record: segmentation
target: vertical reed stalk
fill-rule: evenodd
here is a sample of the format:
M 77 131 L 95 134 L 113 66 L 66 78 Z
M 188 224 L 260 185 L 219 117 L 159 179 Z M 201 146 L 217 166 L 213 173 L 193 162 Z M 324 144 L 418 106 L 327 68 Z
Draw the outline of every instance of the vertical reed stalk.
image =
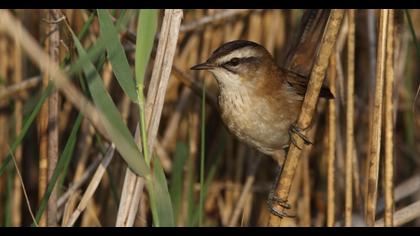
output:
M 39 159 L 38 190 L 38 199 L 41 200 L 45 194 L 47 186 L 48 178 L 48 158 L 47 160 L 48 152 L 48 133 L 47 135 L 48 127 L 48 102 L 45 102 L 42 107 L 37 119 L 37 126 L 39 145 Z M 46 211 L 38 222 L 39 226 L 47 226 L 47 216 L 48 212 Z M 42 88 L 43 90 L 47 87 L 48 83 L 48 76 L 46 72 L 42 76 Z M 49 25 L 44 22 L 41 24 L 43 31 L 43 35 L 48 35 L 49 31 Z M 45 17 L 47 20 L 48 10 L 41 10 L 41 17 Z M 44 50 L 48 52 L 49 44 L 49 40 L 46 40 L 46 44 L 44 46 Z
M 353 201 L 352 197 L 353 195 L 352 191 L 353 159 L 354 131 L 354 91 L 355 49 L 355 9 L 348 9 L 348 25 L 347 48 L 347 75 L 346 86 L 347 90 L 346 97 L 346 127 L 345 134 L 346 138 L 345 161 L 345 200 L 344 225 L 349 228 L 352 224 L 352 209 Z
M 384 174 L 385 206 L 385 211 L 384 222 L 386 227 L 393 226 L 394 200 L 394 171 L 393 167 L 394 163 L 394 142 L 393 144 L 394 136 L 394 110 L 393 101 L 394 79 L 395 78 L 394 69 L 394 10 L 390 9 L 389 12 L 389 20 L 387 34 L 386 59 L 385 92 L 384 110 L 385 114 L 385 122 L 384 126 L 385 132 L 385 168 Z
M 328 102 L 328 109 L 327 128 L 328 132 L 327 155 L 327 227 L 333 227 L 335 222 L 335 172 L 336 146 L 336 105 L 337 99 L 330 99 Z M 332 93 L 336 95 L 336 71 L 337 57 L 335 53 L 333 53 L 330 58 L 329 73 L 329 87 Z
M 366 221 L 369 226 L 374 226 L 375 222 L 375 218 L 377 197 L 377 192 L 379 168 L 380 151 L 381 141 L 382 110 L 383 94 L 385 66 L 385 55 L 389 10 L 383 8 L 380 12 L 378 45 L 376 67 L 376 76 L 375 95 L 373 105 L 370 137 L 368 160 L 369 160 L 368 171 L 367 194 Z
M 303 207 L 302 213 L 303 215 L 301 221 L 301 226 L 305 227 L 309 227 L 312 225 L 311 220 L 311 181 L 309 161 L 311 151 L 313 150 L 313 146 L 305 146 L 302 153 L 302 184 L 302 195 L 303 193 L 302 202 L 302 209 Z M 308 137 L 310 140 L 314 140 L 314 138 L 318 125 L 315 123 L 313 127 L 308 131 Z
M 57 164 L 59 153 L 59 147 L 58 140 L 59 136 L 58 123 L 58 115 L 59 95 L 57 89 L 48 97 L 48 167 L 48 183 L 52 176 Z M 48 53 L 51 59 L 59 65 L 60 34 L 59 27 L 59 23 L 53 22 L 60 18 L 59 10 L 53 9 L 48 11 L 48 21 L 52 21 L 48 25 L 48 31 L 50 34 L 48 38 Z M 47 213 L 47 226 L 57 226 L 57 190 L 55 187 L 52 192 L 48 202 Z M 48 68 L 47 76 L 49 81 L 51 81 L 49 74 L 52 68 Z
M 307 91 L 302 105 L 302 109 L 297 122 L 298 127 L 306 128 L 310 125 L 316 106 L 322 84 L 328 64 L 328 61 L 333 49 L 344 14 L 344 10 L 334 9 L 331 14 L 326 26 L 326 30 L 320 48 L 318 57 L 316 59 L 310 78 Z M 293 144 L 291 144 L 283 169 L 276 187 L 276 193 L 279 198 L 287 201 L 294 175 L 300 159 L 301 150 Z M 282 221 L 278 216 L 270 215 L 268 226 L 276 226 L 280 225 Z M 297 145 L 302 146 L 304 145 L 303 141 L 297 134 L 293 134 L 292 138 L 293 138 L 297 141 Z M 278 210 L 282 211 L 284 210 L 282 206 L 277 206 Z M 304 135 L 307 132 L 303 131 Z

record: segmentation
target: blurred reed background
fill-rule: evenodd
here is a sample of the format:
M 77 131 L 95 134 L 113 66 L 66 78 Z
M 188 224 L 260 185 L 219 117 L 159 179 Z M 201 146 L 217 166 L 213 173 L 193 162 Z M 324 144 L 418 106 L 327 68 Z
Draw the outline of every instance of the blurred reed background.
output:
M 248 39 L 264 45 L 274 56 L 278 64 L 282 64 L 301 17 L 302 10 L 217 9 L 173 10 L 1 10 L 0 19 L 0 225 L 5 226 L 240 226 L 266 226 L 268 219 L 266 200 L 276 173 L 276 164 L 270 157 L 258 158 L 256 152 L 238 141 L 225 130 L 217 110 L 217 85 L 210 73 L 189 71 L 191 66 L 204 61 L 222 43 L 237 39 Z M 383 27 L 379 24 L 380 10 L 347 10 L 329 66 L 327 79 L 336 99 L 329 103 L 321 98 L 315 120 L 309 135 L 314 145 L 305 147 L 289 198 L 296 216 L 292 224 L 299 226 L 362 226 L 369 225 L 420 226 L 420 124 L 418 91 L 420 79 L 420 10 L 391 10 Z M 380 145 L 380 161 L 371 159 L 373 149 L 371 144 Z M 377 71 L 383 71 L 383 90 L 377 83 Z M 383 120 L 376 129 L 382 130 L 382 135 L 373 135 L 378 119 Z M 375 106 L 379 96 L 383 98 L 383 108 Z M 387 41 L 381 41 L 380 29 L 384 30 Z M 380 166 L 378 176 L 370 165 Z

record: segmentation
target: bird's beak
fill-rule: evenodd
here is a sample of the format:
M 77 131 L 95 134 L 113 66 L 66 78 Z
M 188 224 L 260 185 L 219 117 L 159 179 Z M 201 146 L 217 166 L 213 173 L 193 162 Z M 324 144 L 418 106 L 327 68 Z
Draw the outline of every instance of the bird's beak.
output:
M 190 68 L 192 70 L 208 70 L 212 69 L 216 67 L 215 65 L 207 62 L 203 62 L 205 63 L 198 64 Z

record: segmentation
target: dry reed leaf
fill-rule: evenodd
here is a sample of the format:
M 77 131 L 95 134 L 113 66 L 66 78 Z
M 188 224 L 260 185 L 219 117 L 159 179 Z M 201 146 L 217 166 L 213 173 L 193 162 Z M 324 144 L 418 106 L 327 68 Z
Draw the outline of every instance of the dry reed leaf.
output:
M 376 81 L 374 103 L 372 112 L 369 151 L 368 159 L 369 163 L 367 182 L 366 215 L 366 221 L 369 226 L 373 226 L 375 223 L 376 206 L 377 196 L 377 190 L 379 170 L 379 164 L 381 141 L 382 115 L 383 91 L 385 68 L 385 53 L 386 46 L 387 30 L 389 10 L 380 10 L 379 28 L 378 47 L 376 70 Z

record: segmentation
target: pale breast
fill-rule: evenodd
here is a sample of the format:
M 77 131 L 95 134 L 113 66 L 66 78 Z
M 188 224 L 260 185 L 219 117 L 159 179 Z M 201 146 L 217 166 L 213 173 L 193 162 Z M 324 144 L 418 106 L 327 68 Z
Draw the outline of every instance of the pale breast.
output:
M 289 136 L 288 131 L 291 124 L 297 119 L 297 112 L 283 112 L 282 106 L 287 101 L 282 101 L 280 97 L 276 100 L 277 106 L 268 106 L 268 100 L 250 93 L 245 89 L 221 89 L 219 97 L 219 103 L 221 111 L 221 116 L 223 121 L 230 131 L 242 141 L 256 148 L 266 154 L 271 155 L 274 151 L 282 149 L 289 141 Z M 273 102 L 272 97 L 270 102 Z M 285 111 L 289 110 L 286 107 Z

